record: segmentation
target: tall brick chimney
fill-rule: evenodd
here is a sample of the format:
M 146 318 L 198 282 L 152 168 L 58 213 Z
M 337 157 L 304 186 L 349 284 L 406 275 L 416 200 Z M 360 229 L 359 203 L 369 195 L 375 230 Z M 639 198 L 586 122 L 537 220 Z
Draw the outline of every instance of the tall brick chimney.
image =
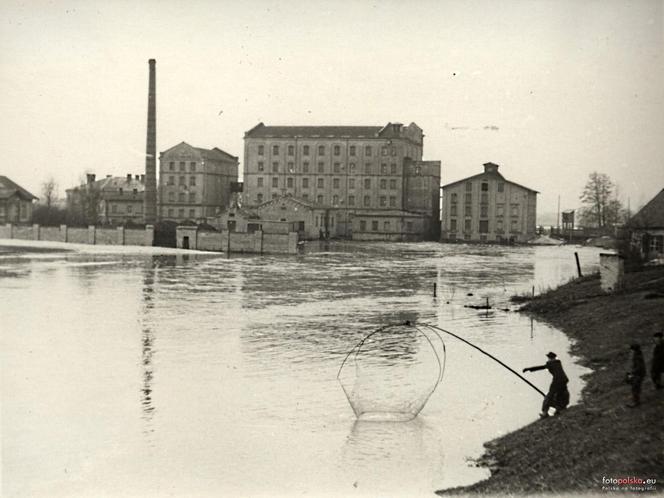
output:
M 156 59 L 149 59 L 149 79 L 148 102 L 147 131 L 146 154 L 145 179 L 144 210 L 144 220 L 146 224 L 152 224 L 156 223 L 157 205 L 156 174 Z

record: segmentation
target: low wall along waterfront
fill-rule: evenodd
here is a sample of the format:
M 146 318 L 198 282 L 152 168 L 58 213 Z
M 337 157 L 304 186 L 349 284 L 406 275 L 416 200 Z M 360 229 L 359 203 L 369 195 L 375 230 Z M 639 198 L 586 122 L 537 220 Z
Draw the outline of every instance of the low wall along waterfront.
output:
M 0 225 L 0 239 L 14 239 L 48 241 L 103 245 L 123 245 L 152 246 L 154 239 L 154 229 L 152 225 L 147 225 L 145 229 L 127 229 L 123 227 L 109 228 L 99 228 L 92 225 L 86 228 L 73 228 L 63 224 L 59 227 L 43 227 L 37 224 L 30 226 L 7 225 Z
M 177 228 L 177 248 L 213 251 L 244 253 L 255 253 L 262 254 L 267 253 L 290 254 L 297 254 L 299 238 L 297 232 L 283 233 L 268 233 L 261 231 L 250 232 L 252 233 L 221 231 L 222 232 L 202 231 L 195 226 L 182 226 Z

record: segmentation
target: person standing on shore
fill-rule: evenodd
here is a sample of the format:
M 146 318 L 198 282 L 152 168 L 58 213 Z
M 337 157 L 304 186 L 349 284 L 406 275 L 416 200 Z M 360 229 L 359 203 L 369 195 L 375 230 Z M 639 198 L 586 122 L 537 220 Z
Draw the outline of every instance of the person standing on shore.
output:
M 658 332 L 653 335 L 655 345 L 653 351 L 651 367 L 651 377 L 656 389 L 660 389 L 664 387 L 662 384 L 661 377 L 664 372 L 664 344 L 662 332 Z
M 552 376 L 552 381 L 547 394 L 544 399 L 542 406 L 542 411 L 539 418 L 545 418 L 549 416 L 549 408 L 553 406 L 556 410 L 555 414 L 558 415 L 566 408 L 569 402 L 569 392 L 567 388 L 568 378 L 563 369 L 561 362 L 557 359 L 557 355 L 551 351 L 547 355 L 547 361 L 545 365 L 524 368 L 523 372 L 535 371 L 547 369 Z
M 634 343 L 629 346 L 632 352 L 631 367 L 627 377 L 628 382 L 631 386 L 632 396 L 632 403 L 626 405 L 627 407 L 634 408 L 640 405 L 641 386 L 646 372 L 646 367 L 642 352 L 639 344 Z

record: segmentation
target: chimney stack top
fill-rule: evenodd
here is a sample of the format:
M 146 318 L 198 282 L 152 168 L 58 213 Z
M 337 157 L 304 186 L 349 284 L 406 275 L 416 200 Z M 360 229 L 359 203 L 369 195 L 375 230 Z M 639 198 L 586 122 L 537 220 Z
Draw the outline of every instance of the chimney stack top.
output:
M 487 173 L 497 173 L 499 166 L 500 165 L 490 162 L 486 162 L 488 163 L 484 163 L 484 172 Z

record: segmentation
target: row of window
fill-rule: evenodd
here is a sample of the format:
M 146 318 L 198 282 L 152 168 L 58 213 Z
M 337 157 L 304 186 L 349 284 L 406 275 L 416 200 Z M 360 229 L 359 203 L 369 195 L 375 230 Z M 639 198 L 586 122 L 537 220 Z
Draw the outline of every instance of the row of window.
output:
M 519 217 L 520 209 L 520 204 L 510 204 L 510 217 Z M 496 210 L 495 214 L 497 217 L 501 217 L 505 216 L 505 208 L 504 204 L 496 204 Z M 480 217 L 488 217 L 488 204 L 480 204 Z M 464 215 L 469 217 L 472 216 L 472 204 L 464 204 Z M 457 216 L 458 214 L 457 204 L 452 204 L 450 207 L 450 216 Z
M 369 145 L 362 147 L 358 147 L 354 145 L 350 145 L 348 148 L 348 156 L 356 156 L 360 150 L 364 150 L 364 157 L 371 157 L 373 153 L 373 148 Z M 381 156 L 397 156 L 397 148 L 394 146 L 383 146 L 379 148 Z M 342 145 L 336 144 L 331 147 L 332 153 L 335 156 L 341 156 L 342 152 Z M 308 145 L 302 145 L 301 152 L 303 156 L 311 156 L 312 147 Z M 295 145 L 288 145 L 285 147 L 287 156 L 295 156 Z M 317 148 L 317 155 L 322 156 L 326 154 L 326 145 L 319 145 Z M 272 145 L 272 155 L 279 155 L 281 150 L 280 145 Z M 259 156 L 265 155 L 265 146 L 259 143 L 257 151 Z
M 190 203 L 196 203 L 196 192 L 188 192 L 186 195 L 185 192 L 179 192 L 177 195 L 177 200 L 180 204 L 188 201 Z M 168 192 L 168 201 L 172 203 L 176 201 L 176 193 L 171 191 L 172 192 Z
M 190 162 L 189 165 L 189 171 L 191 172 L 195 172 L 196 170 L 197 163 L 195 162 Z M 183 172 L 186 171 L 186 164 L 184 161 L 180 161 L 182 162 L 179 162 L 179 171 Z M 175 171 L 175 162 L 169 162 L 169 171 Z
M 487 182 L 482 182 L 481 185 L 481 191 L 484 192 L 488 192 L 489 190 L 489 183 Z M 469 182 L 465 182 L 465 188 L 466 192 L 471 192 L 472 188 L 473 182 L 467 181 Z M 504 182 L 498 182 L 497 185 L 497 191 L 500 192 L 504 192 Z M 457 194 L 452 194 L 453 197 Z
M 168 186 L 172 186 L 176 184 L 175 181 L 175 176 L 171 175 L 169 175 L 167 180 L 167 184 Z M 178 183 L 178 185 L 187 185 L 186 177 L 184 176 L 179 176 Z M 189 179 L 189 186 L 196 186 L 196 176 L 190 176 Z
M 383 220 L 383 231 L 387 232 L 391 231 L 392 227 L 391 221 L 387 220 Z M 379 231 L 379 220 L 371 220 L 371 231 Z M 366 232 L 368 224 L 366 220 L 360 220 L 360 232 Z M 406 231 L 411 232 L 413 231 L 413 221 L 406 221 Z
M 388 171 L 388 163 L 381 163 L 380 170 L 376 169 L 375 173 L 397 175 L 397 164 L 392 162 L 389 166 L 389 174 Z M 332 173 L 340 173 L 345 170 L 345 164 L 335 162 L 332 167 Z M 372 174 L 374 170 L 372 163 L 366 163 L 364 167 L 364 174 Z M 290 173 L 295 173 L 296 171 L 294 162 L 288 162 L 286 165 L 286 171 Z M 272 163 L 272 172 L 276 173 L 280 172 L 281 167 L 280 163 L 276 161 Z M 302 173 L 310 173 L 310 163 L 306 161 L 302 163 Z M 325 173 L 325 162 L 317 162 L 317 173 Z M 265 170 L 265 163 L 262 161 L 257 161 L 257 171 L 261 172 Z M 356 173 L 356 164 L 351 162 L 348 166 L 348 170 L 350 174 Z
M 479 220 L 478 229 L 478 233 L 489 233 L 489 224 L 488 220 Z M 500 233 L 504 231 L 504 224 L 502 219 L 498 219 L 496 222 L 495 232 Z M 510 225 L 510 232 L 516 232 L 519 230 L 519 225 L 518 220 L 512 219 Z M 472 229 L 472 219 L 465 219 L 463 228 L 465 232 L 470 232 Z M 458 229 L 457 220 L 453 218 L 450 221 L 450 225 L 449 232 L 456 232 Z
M 133 204 L 125 204 L 125 214 L 142 214 L 142 205 L 140 204 L 137 205 L 135 210 Z M 110 206 L 112 215 L 113 214 L 123 213 L 120 208 L 122 205 L 111 203 Z
M 173 208 L 168 208 L 167 215 L 168 218 L 174 218 L 176 214 L 176 210 Z M 184 208 L 180 208 L 178 209 L 177 210 L 177 217 L 180 218 L 184 218 L 185 216 L 185 212 L 186 212 Z M 195 209 L 189 209 L 188 212 L 188 217 L 193 220 L 196 216 Z M 163 212 L 162 210 L 162 214 L 163 216 Z
M 286 177 L 284 184 L 286 188 L 294 188 L 295 184 L 295 178 L 291 177 Z M 310 187 L 310 178 L 305 177 L 301 179 L 301 186 L 304 190 Z M 332 188 L 337 189 L 341 188 L 341 178 L 332 178 Z M 388 189 L 388 179 L 380 179 L 378 183 L 380 189 L 384 190 Z M 355 178 L 349 178 L 347 181 L 347 189 L 356 189 L 356 183 Z M 325 178 L 316 178 L 316 187 L 320 189 L 325 188 Z M 397 190 L 397 179 L 389 179 L 389 190 Z M 365 190 L 371 189 L 371 178 L 365 178 L 362 184 Z M 274 189 L 279 187 L 279 177 L 271 177 L 271 185 Z M 264 177 L 257 177 L 256 187 L 260 188 L 265 186 Z
M 355 207 L 358 200 L 355 195 L 349 195 L 346 200 L 338 195 L 333 195 L 331 198 L 331 205 L 336 206 L 343 205 L 345 200 L 348 207 Z M 378 196 L 378 206 L 396 208 L 397 206 L 397 196 Z M 372 197 L 367 195 L 362 197 L 362 206 L 368 208 L 372 207 Z M 326 197 L 320 193 L 314 198 L 312 195 L 311 200 L 315 200 L 318 204 L 325 205 Z M 261 204 L 266 200 L 263 193 L 258 193 L 256 197 L 256 204 Z M 310 197 L 306 192 L 300 196 L 304 200 L 310 200 Z M 276 192 L 271 193 L 271 199 L 276 199 L 280 195 Z

